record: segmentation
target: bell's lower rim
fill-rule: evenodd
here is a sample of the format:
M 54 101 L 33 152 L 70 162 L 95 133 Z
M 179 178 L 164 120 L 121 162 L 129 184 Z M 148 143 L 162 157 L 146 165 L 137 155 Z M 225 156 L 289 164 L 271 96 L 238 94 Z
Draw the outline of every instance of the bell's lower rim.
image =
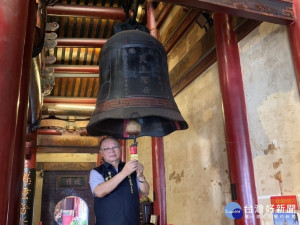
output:
M 97 122 L 108 119 L 136 119 L 146 117 L 158 117 L 174 121 L 181 121 L 186 123 L 179 111 L 175 111 L 167 109 L 158 108 L 140 107 L 130 107 L 126 108 L 117 108 L 109 110 L 104 112 L 94 113 L 91 118 L 88 124 L 88 126 L 96 122 Z
M 86 128 L 89 134 L 93 136 L 110 135 L 122 139 L 126 138 L 123 134 L 123 120 L 130 119 L 136 119 L 141 122 L 142 130 L 141 134 L 138 136 L 146 136 L 161 137 L 169 134 L 177 130 L 183 130 L 188 128 L 188 125 L 179 112 L 165 109 L 151 108 L 138 108 L 129 108 L 115 109 L 98 114 L 94 114 L 91 118 Z

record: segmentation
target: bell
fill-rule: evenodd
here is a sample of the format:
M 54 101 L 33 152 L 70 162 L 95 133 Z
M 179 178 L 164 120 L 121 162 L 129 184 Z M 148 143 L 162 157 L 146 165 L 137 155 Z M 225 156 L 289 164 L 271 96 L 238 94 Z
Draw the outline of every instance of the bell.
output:
M 163 46 L 160 42 L 149 34 L 145 32 L 137 30 L 124 30 L 112 36 L 101 49 L 100 58 L 100 82 L 97 100 L 96 107 L 87 126 L 87 131 L 90 135 L 95 136 L 110 135 L 120 139 L 132 138 L 132 134 L 136 137 L 145 136 L 161 137 L 169 134 L 177 130 L 187 129 L 188 125 L 183 118 L 174 100 L 169 81 L 167 61 L 167 56 Z M 130 120 L 135 120 L 140 126 L 139 131 L 135 133 L 126 132 L 126 126 Z

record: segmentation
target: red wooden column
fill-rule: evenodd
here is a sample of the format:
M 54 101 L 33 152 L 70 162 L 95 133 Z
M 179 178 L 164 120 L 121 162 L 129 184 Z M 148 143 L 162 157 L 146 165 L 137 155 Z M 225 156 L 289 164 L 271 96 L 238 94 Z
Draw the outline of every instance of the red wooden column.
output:
M 241 205 L 243 210 L 246 205 L 254 207 L 257 203 L 257 196 L 255 183 L 253 166 L 250 142 L 246 111 L 246 105 L 245 101 L 242 77 L 240 62 L 238 47 L 233 29 L 231 16 L 221 13 L 216 13 L 214 16 L 214 25 L 216 42 L 217 58 L 222 96 L 223 102 L 226 138 L 231 185 L 232 185 L 233 200 Z M 235 220 L 235 224 L 242 225 L 259 225 L 261 221 L 255 217 L 254 209 L 252 214 L 247 212 L 248 218 L 244 215 L 241 219 Z
M 2 174 L 0 177 L 0 191 L 1 195 L 0 208 L 0 224 L 6 224 L 8 215 L 10 188 L 10 181 L 14 148 L 14 142 L 16 129 L 18 106 L 18 100 L 20 85 L 20 80 L 22 69 L 23 53 L 25 38 L 27 24 L 28 6 L 28 0 L 17 0 L 13 1 L 9 1 L 1 2 L 0 7 L 0 70 L 0 117 L 2 121 L 0 128 L 0 170 Z
M 297 81 L 299 92 L 300 90 L 300 44 L 299 40 L 300 34 L 300 3 L 298 0 L 294 0 L 293 4 L 294 14 L 294 22 L 289 25 L 288 28 L 289 37 L 290 43 L 293 59 L 294 65 Z
M 154 137 L 152 139 L 152 155 L 153 177 L 153 186 L 154 198 L 153 202 L 154 208 L 154 214 L 158 215 L 158 225 L 167 225 L 166 198 L 166 185 L 165 176 L 164 155 L 163 138 L 159 137 L 160 138 Z M 159 37 L 159 33 L 156 24 L 154 13 L 153 3 L 149 0 L 147 3 L 147 25 L 151 35 L 158 39 Z
M 100 153 L 101 152 L 98 152 L 97 157 L 97 167 L 101 165 L 102 163 L 102 157 Z
M 126 162 L 126 157 L 127 159 L 126 154 L 126 140 L 119 140 L 121 148 L 121 160 L 122 162 Z
M 33 35 L 35 23 L 35 9 L 36 5 L 35 0 L 30 0 L 29 3 L 28 19 L 27 26 L 25 43 L 23 60 L 23 64 L 21 82 L 21 86 L 19 100 L 19 108 L 17 124 L 16 136 L 14 149 L 13 166 L 11 180 L 11 188 L 9 208 L 9 214 L 7 222 L 7 225 L 19 224 L 19 212 L 21 199 L 24 165 L 25 153 L 26 130 L 28 110 L 29 83 L 30 79 L 30 72 L 32 55 L 33 39 Z
M 32 224 L 33 218 L 33 208 L 35 188 L 36 174 L 36 162 L 37 140 L 37 131 L 35 130 L 34 132 L 28 133 L 26 139 L 27 139 L 26 144 L 25 158 L 23 178 L 23 185 L 21 203 L 20 224 Z
M 160 138 L 152 137 L 152 155 L 153 177 L 153 183 L 154 199 L 153 203 L 154 209 L 154 214 L 158 215 L 158 225 L 166 225 L 167 223 L 166 201 L 166 189 L 165 174 L 164 159 L 164 155 L 163 138 Z

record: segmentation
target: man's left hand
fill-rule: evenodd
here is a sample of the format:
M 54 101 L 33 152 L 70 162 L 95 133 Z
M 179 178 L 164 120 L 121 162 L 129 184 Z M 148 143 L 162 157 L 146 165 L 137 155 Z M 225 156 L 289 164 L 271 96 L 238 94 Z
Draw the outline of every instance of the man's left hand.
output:
M 138 161 L 138 167 L 136 171 L 137 173 L 137 177 L 140 178 L 144 178 L 143 172 L 144 170 L 144 166 L 140 163 Z

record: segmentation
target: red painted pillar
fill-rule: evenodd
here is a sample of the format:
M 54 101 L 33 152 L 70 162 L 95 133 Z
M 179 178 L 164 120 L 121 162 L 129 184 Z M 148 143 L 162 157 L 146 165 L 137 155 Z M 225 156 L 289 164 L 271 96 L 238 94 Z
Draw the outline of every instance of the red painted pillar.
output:
M 14 144 L 16 128 L 18 107 L 18 100 L 20 85 L 20 80 L 22 69 L 23 53 L 25 38 L 27 24 L 28 6 L 28 0 L 16 0 L 12 1 L 5 1 L 0 4 L 0 67 L 0 106 L 0 117 L 2 120 L 0 128 L 0 169 L 2 176 L 0 176 L 0 191 L 1 195 L 0 208 L 0 224 L 6 224 L 8 215 L 10 188 L 10 181 L 14 148 Z
M 122 162 L 126 162 L 126 157 L 127 159 L 126 154 L 126 140 L 118 140 L 120 141 L 121 149 L 121 160 Z
M 158 225 L 167 225 L 166 198 L 166 185 L 165 176 L 164 157 L 163 138 L 159 137 L 160 138 L 154 137 L 152 139 L 152 155 L 153 177 L 153 181 L 154 203 L 153 201 L 154 214 L 158 215 Z M 153 3 L 149 0 L 147 3 L 147 25 L 151 35 L 158 39 L 159 37 L 159 33 L 156 24 L 154 13 Z
M 101 165 L 103 162 L 101 154 L 98 152 L 97 157 L 97 167 Z
M 153 4 L 151 1 L 148 1 L 147 4 L 147 26 L 150 31 L 150 34 L 156 38 L 159 39 L 159 33 L 157 27 L 157 25 L 155 19 Z
M 294 0 L 293 4 L 294 14 L 294 22 L 289 25 L 288 28 L 289 37 L 290 43 L 293 59 L 296 76 L 299 92 L 300 90 L 300 44 L 299 40 L 300 34 L 300 3 L 298 0 Z
M 238 47 L 233 29 L 231 16 L 221 13 L 216 13 L 214 16 L 214 25 L 216 42 L 217 58 L 222 96 L 223 102 L 226 138 L 230 176 L 234 201 L 240 204 L 243 210 L 246 205 L 254 208 L 257 204 L 257 196 L 255 182 L 250 142 L 246 111 L 246 107 L 240 63 Z M 259 225 L 261 221 L 255 217 L 254 209 L 252 214 L 247 212 L 248 218 L 244 216 L 240 219 L 235 220 L 235 224 L 242 225 Z
M 34 132 L 27 134 L 26 151 L 25 161 L 24 165 L 23 182 L 22 196 L 21 203 L 20 224 L 28 224 L 28 225 L 32 224 L 33 218 L 33 211 L 34 195 L 35 191 L 36 171 L 36 162 L 37 140 L 37 131 L 34 131 Z
M 154 199 L 153 203 L 154 209 L 154 214 L 158 215 L 158 225 L 166 225 L 167 223 L 166 202 L 166 188 L 165 175 L 164 158 L 164 154 L 163 139 L 161 138 L 152 137 L 152 155 L 153 177 L 153 183 Z
M 21 199 L 23 177 L 25 153 L 26 130 L 28 110 L 29 83 L 30 79 L 30 72 L 32 55 L 33 39 L 33 35 L 35 23 L 35 7 L 36 5 L 35 0 L 30 0 L 29 3 L 28 19 L 27 26 L 25 44 L 23 60 L 23 64 L 21 82 L 21 86 L 19 100 L 19 107 L 17 125 L 15 144 L 14 150 L 13 165 L 11 180 L 11 190 L 9 204 L 9 213 L 7 223 L 7 225 L 12 225 L 19 224 L 20 205 Z

